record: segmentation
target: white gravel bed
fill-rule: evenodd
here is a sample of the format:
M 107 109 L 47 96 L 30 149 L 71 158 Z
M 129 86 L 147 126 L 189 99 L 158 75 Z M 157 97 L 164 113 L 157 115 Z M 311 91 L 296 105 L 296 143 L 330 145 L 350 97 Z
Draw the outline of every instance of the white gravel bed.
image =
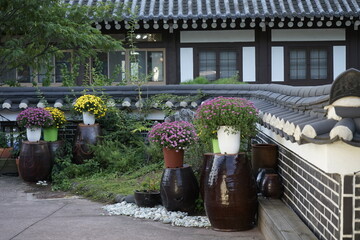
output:
M 210 222 L 206 216 L 190 216 L 186 213 L 177 211 L 175 212 L 171 211 L 167 211 L 163 206 L 158 206 L 151 208 L 138 207 L 135 203 L 126 203 L 124 200 L 123 202 L 111 205 L 107 205 L 102 208 L 107 211 L 109 215 L 123 215 L 135 217 L 135 218 L 148 219 L 165 223 L 173 226 L 194 227 L 211 227 Z

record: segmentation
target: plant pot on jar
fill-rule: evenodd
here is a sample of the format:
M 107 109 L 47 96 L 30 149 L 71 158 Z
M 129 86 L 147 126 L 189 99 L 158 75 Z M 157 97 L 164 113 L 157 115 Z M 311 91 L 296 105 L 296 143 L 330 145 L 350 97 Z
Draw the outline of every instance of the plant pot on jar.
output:
M 95 115 L 89 112 L 84 112 L 82 113 L 83 119 L 83 123 L 86 125 L 90 125 L 95 124 Z
M 42 108 L 26 108 L 28 109 L 21 111 L 17 117 L 17 122 L 20 127 L 25 127 L 26 129 L 26 135 L 29 142 L 36 142 L 40 140 L 41 136 L 41 129 L 44 128 L 52 126 L 54 124 L 54 120 L 50 112 Z
M 220 126 L 217 132 L 219 148 L 221 154 L 235 154 L 239 152 L 240 146 L 240 131 L 236 131 L 233 127 L 229 126 Z
M 28 141 L 31 142 L 35 142 L 40 141 L 41 137 L 41 134 L 42 128 L 38 128 L 34 127 L 32 128 L 26 128 L 26 136 Z
M 153 207 L 157 205 L 161 205 L 161 200 L 160 191 L 156 190 L 144 190 L 138 191 L 140 190 L 136 190 L 134 191 L 134 195 L 135 203 L 140 207 Z
M 50 128 L 45 128 L 43 129 L 44 137 L 44 141 L 53 142 L 58 140 L 58 128 L 54 127 L 48 127 Z
M 166 168 L 174 168 L 183 167 L 184 154 L 184 150 L 171 149 L 167 148 L 163 148 L 164 160 L 164 164 Z
M 217 138 L 215 138 L 211 139 L 213 153 L 220 153 L 219 142 Z
M 256 134 L 256 124 L 258 120 L 257 111 L 252 102 L 246 100 L 246 99 L 230 97 L 219 97 L 206 101 L 199 106 L 196 112 L 194 120 L 194 125 L 199 133 L 199 137 L 205 142 L 207 142 L 215 137 L 216 132 L 219 143 L 219 147 L 222 154 L 234 154 L 239 152 L 240 144 L 240 134 L 247 138 Z
M 190 145 L 196 143 L 198 139 L 194 128 L 192 124 L 188 122 L 182 121 L 177 121 L 173 122 L 165 122 L 156 124 L 149 132 L 148 136 L 150 143 L 163 148 L 165 167 L 168 168 L 175 168 L 182 167 L 183 165 L 184 149 Z
M 105 116 L 107 109 L 105 102 L 99 97 L 94 95 L 87 94 L 78 98 L 75 103 L 74 106 L 75 111 L 82 113 L 83 123 L 85 125 L 91 125 L 95 124 L 95 120 L 104 116 Z

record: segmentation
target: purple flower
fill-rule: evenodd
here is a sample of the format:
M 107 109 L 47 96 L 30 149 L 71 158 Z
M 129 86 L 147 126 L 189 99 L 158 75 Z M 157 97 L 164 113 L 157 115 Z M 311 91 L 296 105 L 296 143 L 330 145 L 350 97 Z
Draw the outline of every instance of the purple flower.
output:
M 206 101 L 200 105 L 197 109 L 194 121 L 194 124 L 199 132 L 200 137 L 204 139 L 204 140 L 215 137 L 215 133 L 219 127 L 224 125 L 233 126 L 236 130 L 240 130 L 243 135 L 249 136 L 254 134 L 256 127 L 256 123 L 258 120 L 258 112 L 253 103 L 243 98 L 231 97 L 218 97 Z
M 195 130 L 194 126 L 190 123 L 183 121 L 170 122 L 170 123 L 166 122 L 157 124 L 149 131 L 148 135 L 149 141 L 156 144 L 159 144 L 163 147 L 174 149 L 184 149 L 191 144 L 195 143 L 198 139 Z
M 49 127 L 53 125 L 54 121 L 52 116 L 50 112 L 42 108 L 26 108 L 28 109 L 21 111 L 17 117 L 17 122 L 20 127 L 30 128 L 39 127 Z

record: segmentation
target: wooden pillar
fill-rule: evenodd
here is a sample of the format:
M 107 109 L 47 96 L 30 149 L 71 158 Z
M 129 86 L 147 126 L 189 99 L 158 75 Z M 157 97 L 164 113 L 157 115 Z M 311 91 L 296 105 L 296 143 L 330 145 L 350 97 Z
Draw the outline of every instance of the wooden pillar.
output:
M 171 32 L 163 35 L 166 39 L 166 84 L 179 84 L 180 82 L 180 73 L 179 75 L 180 64 L 177 46 L 177 37 L 179 34 L 173 30 L 175 32 L 171 33 Z
M 255 31 L 255 35 L 256 57 L 256 83 L 270 83 L 271 81 L 271 58 L 270 54 L 271 46 L 270 48 L 271 37 L 271 33 L 270 29 L 266 29 L 266 31 L 262 31 L 262 29 L 256 29 Z
M 353 26 L 346 28 L 346 67 L 347 69 L 352 68 L 360 69 L 360 30 L 354 30 Z

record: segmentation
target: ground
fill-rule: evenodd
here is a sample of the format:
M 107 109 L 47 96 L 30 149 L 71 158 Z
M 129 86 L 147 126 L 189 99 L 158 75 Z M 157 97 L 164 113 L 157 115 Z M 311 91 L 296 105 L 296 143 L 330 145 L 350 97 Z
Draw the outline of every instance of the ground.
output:
M 103 204 L 97 203 L 62 192 L 51 192 L 49 186 L 41 186 L 34 184 L 25 183 L 18 177 L 10 177 L 0 175 L 0 240 L 37 240 L 50 239 L 54 240 L 75 239 L 79 240 L 84 239 L 103 239 L 112 240 L 127 239 L 131 240 L 186 239 L 207 239 L 211 240 L 220 239 L 263 240 L 264 238 L 257 227 L 249 231 L 239 232 L 218 232 L 210 229 L 192 228 L 174 227 L 170 225 L 152 221 L 135 219 L 130 217 L 122 216 L 107 216 L 102 208 Z

